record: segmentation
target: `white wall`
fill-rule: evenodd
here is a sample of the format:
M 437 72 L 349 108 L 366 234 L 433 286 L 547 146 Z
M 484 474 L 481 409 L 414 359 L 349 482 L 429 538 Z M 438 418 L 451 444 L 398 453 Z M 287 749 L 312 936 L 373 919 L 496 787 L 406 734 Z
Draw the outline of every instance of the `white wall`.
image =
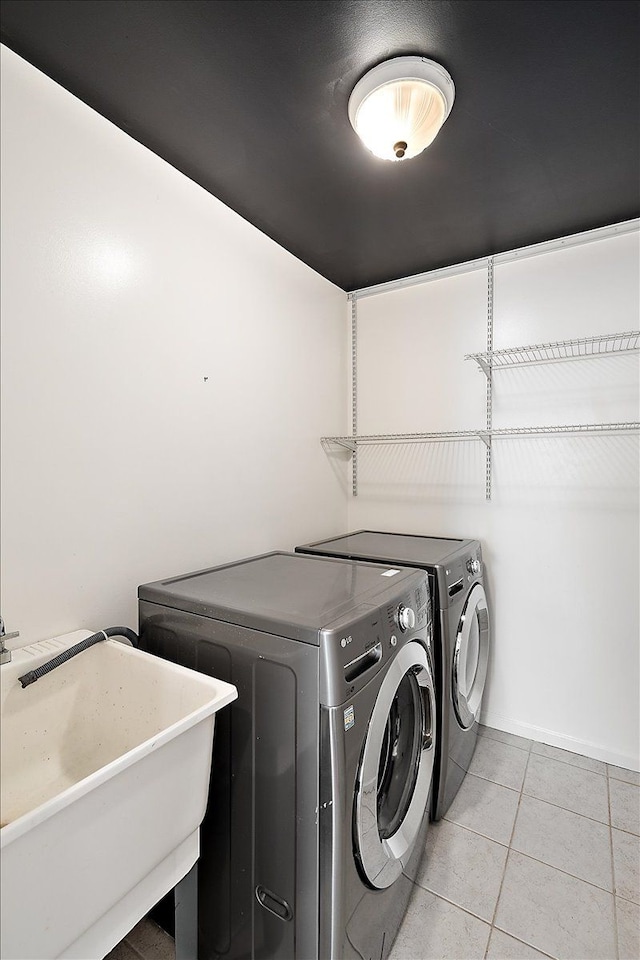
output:
M 21 643 L 79 628 L 136 622 L 136 586 L 146 581 L 302 542 L 345 528 L 345 491 L 320 446 L 320 435 L 347 430 L 345 295 L 200 188 L 11 52 L 2 49 L 2 213 L 2 612 L 8 629 L 21 629 Z
M 481 443 L 370 448 L 359 453 L 359 496 L 349 502 L 349 529 L 371 528 L 481 539 L 487 566 L 493 625 L 493 650 L 483 720 L 500 728 L 637 769 L 639 748 L 638 515 L 638 436 L 609 436 L 494 440 L 493 500 L 484 501 L 484 449 Z M 485 424 L 485 376 L 463 355 L 486 349 L 486 272 L 479 271 L 363 298 L 358 303 L 359 430 L 360 434 L 479 428 Z M 638 329 L 638 237 L 636 233 L 495 266 L 495 348 Z M 638 365 L 637 354 L 501 371 L 494 375 L 494 427 L 638 420 Z

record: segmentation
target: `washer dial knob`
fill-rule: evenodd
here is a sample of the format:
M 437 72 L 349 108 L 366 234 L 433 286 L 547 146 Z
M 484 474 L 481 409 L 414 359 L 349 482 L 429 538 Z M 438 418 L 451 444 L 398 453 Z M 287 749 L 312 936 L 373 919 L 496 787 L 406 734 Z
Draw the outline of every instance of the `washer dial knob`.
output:
M 400 629 L 404 632 L 414 628 L 416 620 L 415 614 L 412 608 L 399 605 L 397 613 L 397 619 Z
M 472 558 L 467 561 L 466 567 L 469 573 L 475 576 L 479 574 L 481 570 L 481 562 L 476 558 Z

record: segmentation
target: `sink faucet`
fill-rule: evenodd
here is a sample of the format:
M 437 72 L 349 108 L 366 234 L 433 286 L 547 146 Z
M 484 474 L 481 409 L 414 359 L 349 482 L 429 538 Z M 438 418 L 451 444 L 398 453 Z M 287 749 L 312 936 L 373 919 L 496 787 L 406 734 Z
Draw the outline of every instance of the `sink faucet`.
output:
M 19 631 L 15 631 L 7 634 L 5 631 L 5 626 L 2 617 L 0 617 L 0 664 L 4 664 L 11 661 L 11 650 L 6 648 L 5 641 L 19 636 Z

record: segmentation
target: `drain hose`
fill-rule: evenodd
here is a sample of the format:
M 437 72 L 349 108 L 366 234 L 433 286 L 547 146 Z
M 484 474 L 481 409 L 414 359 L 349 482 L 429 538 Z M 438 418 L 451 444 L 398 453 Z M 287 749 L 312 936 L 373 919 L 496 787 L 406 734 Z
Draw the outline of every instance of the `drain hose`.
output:
M 86 638 L 35 669 L 26 673 L 18 678 L 23 688 L 29 685 L 94 644 L 110 637 L 121 636 L 128 640 L 134 647 L 138 647 L 138 635 L 128 627 L 116 626 L 102 630 Z

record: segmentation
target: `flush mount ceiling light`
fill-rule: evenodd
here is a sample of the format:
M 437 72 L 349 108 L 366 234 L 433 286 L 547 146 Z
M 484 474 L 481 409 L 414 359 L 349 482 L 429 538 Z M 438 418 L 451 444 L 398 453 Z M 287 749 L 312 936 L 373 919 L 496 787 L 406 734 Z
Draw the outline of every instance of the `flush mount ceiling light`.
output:
M 432 143 L 450 113 L 455 98 L 455 89 L 451 76 L 440 64 L 422 57 L 410 56 L 394 58 L 379 64 L 363 76 L 352 91 L 348 108 L 350 123 L 365 145 L 375 156 L 387 160 L 409 159 L 416 156 Z

